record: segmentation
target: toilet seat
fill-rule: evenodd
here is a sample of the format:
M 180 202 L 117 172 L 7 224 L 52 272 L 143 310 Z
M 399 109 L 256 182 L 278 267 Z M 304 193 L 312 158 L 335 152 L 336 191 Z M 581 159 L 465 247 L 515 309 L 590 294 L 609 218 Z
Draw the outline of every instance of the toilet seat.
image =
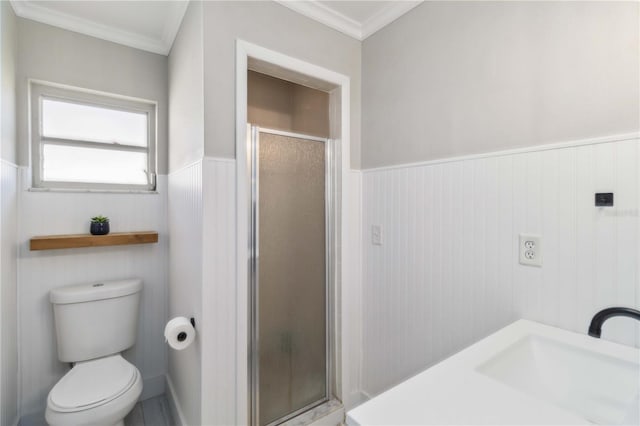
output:
M 122 395 L 132 387 L 138 378 L 138 370 L 118 354 L 102 358 L 77 363 L 51 390 L 48 398 L 49 408 L 61 413 L 69 413 L 89 409 L 106 404 Z

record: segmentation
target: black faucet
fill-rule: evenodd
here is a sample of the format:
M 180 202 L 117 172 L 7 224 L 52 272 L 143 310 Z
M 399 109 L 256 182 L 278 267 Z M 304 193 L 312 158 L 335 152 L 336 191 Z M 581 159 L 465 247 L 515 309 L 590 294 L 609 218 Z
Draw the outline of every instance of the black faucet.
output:
M 597 338 L 601 338 L 601 329 L 604 322 L 609 318 L 619 316 L 623 316 L 633 318 L 640 321 L 640 311 L 631 308 L 623 307 L 610 307 L 602 310 L 595 315 L 592 320 L 589 327 L 588 334 L 593 337 Z

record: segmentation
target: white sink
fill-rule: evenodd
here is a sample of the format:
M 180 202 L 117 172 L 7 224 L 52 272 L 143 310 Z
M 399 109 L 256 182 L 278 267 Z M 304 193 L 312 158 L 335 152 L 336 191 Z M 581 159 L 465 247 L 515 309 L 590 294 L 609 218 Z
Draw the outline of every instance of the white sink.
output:
M 640 369 L 638 364 L 630 362 L 538 336 L 530 335 L 511 345 L 477 368 L 478 371 L 518 390 L 571 411 L 594 423 L 601 424 L 637 424 L 638 403 L 640 391 L 639 381 Z
M 581 334 L 525 320 L 519 320 L 355 408 L 347 413 L 346 422 L 348 426 L 365 425 L 528 425 L 577 425 L 610 424 L 640 425 L 640 350 Z

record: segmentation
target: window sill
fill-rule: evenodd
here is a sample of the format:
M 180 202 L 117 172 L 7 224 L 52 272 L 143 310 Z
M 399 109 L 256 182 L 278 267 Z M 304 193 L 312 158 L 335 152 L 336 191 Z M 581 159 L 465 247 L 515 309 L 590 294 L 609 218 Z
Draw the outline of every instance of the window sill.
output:
M 125 194 L 159 194 L 158 190 L 147 190 L 125 189 L 117 190 L 119 189 L 99 189 L 77 188 L 45 188 L 31 187 L 26 190 L 32 192 L 37 192 L 70 193 L 102 193 Z

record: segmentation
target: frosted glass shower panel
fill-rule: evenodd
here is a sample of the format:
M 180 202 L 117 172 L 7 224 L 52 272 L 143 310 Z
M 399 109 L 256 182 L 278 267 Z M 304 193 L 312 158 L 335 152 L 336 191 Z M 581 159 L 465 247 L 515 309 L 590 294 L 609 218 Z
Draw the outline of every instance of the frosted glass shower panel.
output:
M 258 271 L 257 298 L 258 302 L 259 388 L 259 425 L 266 425 L 312 404 L 325 400 L 327 395 L 326 300 L 325 158 L 325 143 L 260 132 L 258 150 L 258 220 Z

